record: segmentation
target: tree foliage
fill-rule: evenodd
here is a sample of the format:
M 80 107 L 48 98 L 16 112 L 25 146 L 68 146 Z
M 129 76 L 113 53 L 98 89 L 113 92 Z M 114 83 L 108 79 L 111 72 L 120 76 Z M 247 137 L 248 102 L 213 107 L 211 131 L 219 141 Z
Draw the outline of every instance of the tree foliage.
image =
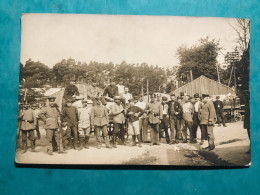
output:
M 218 52 L 220 49 L 219 45 L 219 41 L 217 41 L 214 39 L 210 40 L 207 36 L 206 38 L 200 40 L 198 44 L 193 46 L 189 48 L 185 46 L 180 47 L 177 51 L 177 55 L 179 59 L 180 63 L 180 66 L 178 70 L 177 75 L 179 79 L 186 82 L 190 80 L 190 76 L 189 75 L 191 70 L 193 75 L 193 79 L 195 79 L 203 75 L 207 77 L 212 79 L 217 80 L 217 60 Z

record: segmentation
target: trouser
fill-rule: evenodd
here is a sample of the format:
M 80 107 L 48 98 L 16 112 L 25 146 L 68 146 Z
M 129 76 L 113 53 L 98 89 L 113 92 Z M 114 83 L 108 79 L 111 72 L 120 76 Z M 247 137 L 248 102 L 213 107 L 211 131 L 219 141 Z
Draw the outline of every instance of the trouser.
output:
M 176 132 L 175 139 L 181 140 L 182 139 L 183 139 L 181 130 L 184 126 L 184 120 L 181 118 L 177 118 L 176 116 L 176 122 L 175 120 L 176 124 Z
M 53 149 L 53 141 L 54 139 L 56 143 L 59 143 L 61 139 L 60 140 L 60 135 L 58 131 L 58 129 L 46 129 L 46 138 L 48 142 L 47 149 L 47 151 L 51 151 L 52 153 Z M 62 149 L 60 148 L 59 148 L 57 149 L 60 150 Z M 59 144 L 58 144 L 58 147 L 61 145 Z
M 221 119 L 223 126 L 225 126 L 225 121 L 223 113 L 224 112 L 220 110 L 216 110 L 217 119 L 217 123 L 220 125 L 220 117 Z
M 123 144 L 125 140 L 125 124 L 123 123 L 114 123 L 113 136 L 116 136 L 114 137 L 118 136 L 122 142 Z
M 207 136 L 207 125 L 203 124 L 205 125 L 201 124 L 200 126 L 201 130 L 201 140 L 204 141 L 202 140 L 207 140 L 208 139 Z
M 148 139 L 148 129 L 149 125 L 148 124 L 148 118 L 144 118 L 143 121 L 142 136 L 143 143 L 144 142 L 150 141 Z
M 160 125 L 161 127 L 161 129 L 163 129 L 165 133 L 166 142 L 169 143 L 170 143 L 170 139 L 168 131 L 169 121 L 169 119 L 167 115 L 163 115 L 163 118 Z M 162 137 L 161 135 L 160 137 Z
M 71 139 L 71 134 L 73 134 L 73 146 L 75 149 L 78 145 L 78 134 L 77 127 L 74 125 L 68 125 L 67 128 L 67 135 L 69 138 L 70 141 Z
M 107 126 L 108 125 L 103 125 L 105 126 L 95 126 L 94 128 L 95 130 L 96 140 L 98 144 L 101 144 L 101 141 L 100 130 L 102 131 L 102 135 L 106 145 L 110 144 L 109 143 L 108 137 Z
M 151 141 L 152 145 L 154 143 L 159 143 L 159 124 L 151 124 L 150 122 L 151 130 Z
M 170 116 L 169 120 L 170 124 L 170 131 L 171 141 L 175 141 L 177 133 L 178 132 L 180 131 L 180 119 L 178 119 L 178 118 L 174 116 Z M 180 138 L 178 137 L 177 137 L 178 139 Z
M 202 124 L 202 129 L 203 127 L 206 131 L 206 137 L 208 141 L 209 145 L 209 148 L 213 149 L 215 148 L 214 141 L 214 140 L 213 125 Z
M 21 130 L 22 134 L 21 132 L 22 136 L 22 141 L 23 149 L 26 150 L 27 144 L 27 136 L 28 134 L 28 138 L 31 142 L 31 148 L 34 149 L 35 147 L 35 141 L 36 139 L 34 134 L 34 130 L 33 129 L 31 130 Z
M 181 131 L 183 139 L 183 140 L 187 141 L 187 127 L 189 129 L 190 137 L 190 141 L 194 140 L 193 139 L 192 128 L 192 122 L 191 121 L 187 121 L 183 119 L 183 123 L 184 125 Z
M 201 140 L 205 140 L 205 133 L 202 133 L 202 128 L 200 124 L 200 121 L 198 117 L 198 112 L 195 112 L 193 116 L 193 120 L 192 131 L 192 136 L 195 141 L 197 137 L 197 131 L 198 127 L 200 127 L 201 133 Z

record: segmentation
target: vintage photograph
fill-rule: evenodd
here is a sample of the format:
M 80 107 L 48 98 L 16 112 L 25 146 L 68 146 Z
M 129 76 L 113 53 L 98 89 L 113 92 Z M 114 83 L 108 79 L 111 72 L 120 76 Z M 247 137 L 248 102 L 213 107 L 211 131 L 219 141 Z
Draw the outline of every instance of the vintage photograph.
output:
M 15 161 L 18 164 L 91 165 L 167 165 L 201 167 L 247 167 L 251 165 L 250 134 L 250 101 L 249 78 L 250 24 L 249 19 L 231 18 L 123 15 L 54 14 L 22 14 L 21 19 L 21 46 L 16 148 Z

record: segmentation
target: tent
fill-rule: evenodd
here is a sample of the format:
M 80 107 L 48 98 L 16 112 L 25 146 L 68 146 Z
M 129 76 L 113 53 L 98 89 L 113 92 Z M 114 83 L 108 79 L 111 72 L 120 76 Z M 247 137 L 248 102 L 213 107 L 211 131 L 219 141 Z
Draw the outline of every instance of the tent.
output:
M 182 92 L 187 93 L 187 95 L 193 96 L 195 93 L 199 93 L 200 97 L 203 94 L 209 94 L 210 96 L 214 95 L 218 95 L 229 94 L 235 95 L 235 91 L 227 86 L 220 83 L 211 79 L 207 78 L 207 77 L 202 75 L 196 79 L 195 79 L 188 83 L 180 87 L 174 91 L 173 92 L 176 96 L 180 96 L 181 91 Z

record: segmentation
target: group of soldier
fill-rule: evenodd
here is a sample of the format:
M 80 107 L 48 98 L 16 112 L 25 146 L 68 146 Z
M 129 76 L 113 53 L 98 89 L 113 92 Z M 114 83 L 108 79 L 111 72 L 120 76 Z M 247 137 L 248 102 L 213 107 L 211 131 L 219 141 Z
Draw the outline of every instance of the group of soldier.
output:
M 31 105 L 25 103 L 19 113 L 18 119 L 20 122 L 19 129 L 22 135 L 22 153 L 27 152 L 27 137 L 31 142 L 31 150 L 35 151 L 36 139 L 34 135 L 35 128 L 39 139 L 40 135 L 38 125 L 39 120 L 43 121 L 48 143 L 47 148 L 47 153 L 51 156 L 56 149 L 59 153 L 63 153 L 67 150 L 72 149 L 82 150 L 84 148 L 88 149 L 91 131 L 94 131 L 96 139 L 96 147 L 100 150 L 103 140 L 106 148 L 117 148 L 117 144 L 127 145 L 128 135 L 132 136 L 132 146 L 142 147 L 142 142 L 148 142 L 148 131 L 150 128 L 150 145 L 159 145 L 164 133 L 167 144 L 188 143 L 197 143 L 197 131 L 199 126 L 201 131 L 200 145 L 208 144 L 206 151 L 215 149 L 213 129 L 217 114 L 222 118 L 223 126 L 226 126 L 224 122 L 221 102 L 215 102 L 215 107 L 208 94 L 202 94 L 202 98 L 196 93 L 193 98 L 181 92 L 180 98 L 171 93 L 169 102 L 167 97 L 154 94 L 151 95 L 151 101 L 147 103 L 143 102 L 143 97 L 132 97 L 128 88 L 123 86 L 121 80 L 117 86 L 113 80 L 102 94 L 96 86 L 96 82 L 93 81 L 92 87 L 88 93 L 88 97 L 84 98 L 81 97 L 77 88 L 72 81 L 66 88 L 64 92 L 62 110 L 60 111 L 55 103 L 55 97 L 48 97 L 48 104 L 37 109 L 35 104 Z M 110 131 L 110 136 L 107 135 Z

